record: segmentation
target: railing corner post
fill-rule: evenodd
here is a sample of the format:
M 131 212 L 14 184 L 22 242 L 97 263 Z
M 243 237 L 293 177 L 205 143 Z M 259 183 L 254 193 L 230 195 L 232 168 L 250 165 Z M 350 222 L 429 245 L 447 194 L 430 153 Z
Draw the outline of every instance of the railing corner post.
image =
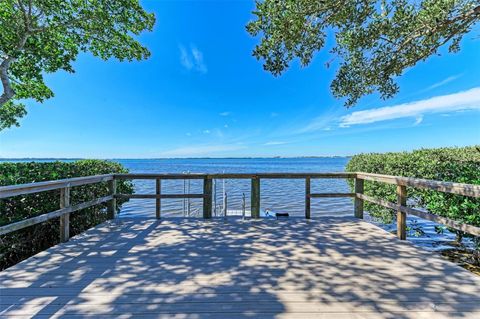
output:
M 203 218 L 208 219 L 212 218 L 212 178 L 208 176 L 204 178 L 203 193 L 204 198 L 203 199 Z
M 357 218 L 363 219 L 364 211 L 364 200 L 358 195 L 363 195 L 364 191 L 364 180 L 357 177 L 356 176 L 354 183 L 355 200 L 354 201 L 354 216 Z
M 261 218 L 260 217 L 260 178 L 258 176 L 251 178 L 251 217 L 255 219 Z
M 108 182 L 108 186 L 110 195 L 114 196 L 113 197 L 109 202 L 107 209 L 108 217 L 108 219 L 114 219 L 116 215 L 117 211 L 117 200 L 115 196 L 117 192 L 117 181 L 114 176 L 113 179 L 109 181 Z
M 60 242 L 67 242 L 69 239 L 70 235 L 69 233 L 70 223 L 69 221 L 70 213 L 66 213 L 60 216 Z M 66 208 L 71 205 L 70 204 L 70 187 L 60 188 L 60 208 Z
M 400 240 L 405 240 L 406 238 L 406 213 L 399 210 L 397 212 L 397 235 Z M 407 191 L 406 186 L 401 185 L 397 185 L 397 204 L 400 206 L 406 206 L 407 198 Z

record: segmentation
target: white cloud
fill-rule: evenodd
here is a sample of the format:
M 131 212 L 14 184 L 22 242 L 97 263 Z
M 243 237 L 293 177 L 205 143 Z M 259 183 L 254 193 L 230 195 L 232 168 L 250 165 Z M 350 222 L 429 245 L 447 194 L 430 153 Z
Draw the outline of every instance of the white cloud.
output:
M 179 46 L 180 52 L 180 61 L 183 67 L 189 71 L 193 70 L 202 73 L 207 73 L 208 70 L 203 58 L 203 53 L 197 48 L 192 44 L 190 50 L 187 49 L 182 45 Z
M 319 116 L 313 119 L 310 123 L 303 127 L 298 130 L 297 133 L 306 133 L 321 130 L 327 130 L 331 129 L 332 122 L 334 123 L 339 120 L 338 119 L 336 114 L 335 113 L 329 115 Z
M 289 142 L 279 141 L 269 141 L 271 142 L 267 142 L 264 144 L 263 145 L 267 146 L 282 145 L 286 144 Z
M 191 70 L 194 66 L 189 54 L 185 48 L 186 47 L 181 46 L 179 47 L 180 51 L 180 61 L 183 67 L 187 69 L 187 70 Z
M 227 116 L 231 115 L 231 112 L 226 111 L 224 112 L 219 113 L 220 116 Z
M 340 122 L 340 127 L 347 127 L 353 125 L 366 124 L 395 119 L 411 117 L 415 118 L 419 124 L 425 114 L 438 113 L 442 113 L 469 110 L 480 110 L 480 86 L 469 90 L 447 95 L 438 96 L 427 99 L 391 106 L 361 111 L 357 111 L 345 116 L 341 117 Z
M 462 76 L 462 74 L 458 74 L 453 76 L 448 77 L 443 80 L 432 85 L 426 88 L 424 91 L 430 90 L 436 88 L 437 88 L 444 85 L 449 83 L 457 79 Z
M 212 132 L 209 130 L 203 130 L 202 132 L 205 134 L 209 134 Z
M 206 73 L 208 71 L 203 59 L 203 53 L 195 47 L 192 47 L 191 51 L 192 51 L 193 58 L 195 63 L 196 70 L 202 73 Z
M 418 117 L 417 115 L 414 125 L 419 125 L 423 120 L 423 115 L 419 115 Z
M 185 157 L 204 156 L 221 155 L 222 153 L 234 151 L 244 149 L 247 147 L 243 145 L 233 144 L 227 144 L 225 145 L 210 145 L 190 146 L 178 148 L 166 151 L 160 154 L 161 156 L 172 157 Z

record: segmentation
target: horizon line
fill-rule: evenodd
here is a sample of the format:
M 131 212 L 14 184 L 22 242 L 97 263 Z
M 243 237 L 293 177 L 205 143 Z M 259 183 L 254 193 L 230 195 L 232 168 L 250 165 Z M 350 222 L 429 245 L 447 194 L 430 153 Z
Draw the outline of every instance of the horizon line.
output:
M 94 158 L 72 157 L 10 157 L 12 158 L 4 157 L 0 157 L 0 161 L 17 160 L 158 160 L 181 159 L 278 159 L 313 158 L 345 158 L 355 156 L 353 155 L 326 155 L 318 156 L 312 155 L 314 156 L 257 156 L 221 157 L 153 157 L 149 158 L 145 157 L 133 158 L 128 157 L 122 158 Z

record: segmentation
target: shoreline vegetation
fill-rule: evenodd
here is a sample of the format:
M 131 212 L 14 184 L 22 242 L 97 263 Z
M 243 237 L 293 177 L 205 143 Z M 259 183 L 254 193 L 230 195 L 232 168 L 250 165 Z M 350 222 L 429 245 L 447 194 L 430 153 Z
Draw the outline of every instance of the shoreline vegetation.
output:
M 283 159 L 324 158 L 350 158 L 356 155 L 347 155 L 343 156 L 339 155 L 330 155 L 328 156 L 269 156 L 261 157 L 263 156 L 241 157 L 163 157 L 141 158 L 99 158 L 98 160 L 114 161 L 119 160 L 184 160 L 207 159 L 213 159 L 211 160 L 220 159 Z M 34 157 L 30 158 L 0 158 L 0 161 L 26 161 L 30 160 L 35 161 L 53 161 L 57 160 L 59 161 L 66 160 L 70 161 L 81 160 L 88 160 L 91 158 L 66 158 L 58 157 L 60 158 L 51 157 L 53 158 L 45 157 Z
M 8 162 L 0 163 L 0 186 L 21 184 L 85 176 L 128 172 L 120 163 L 98 160 L 80 160 L 73 162 L 18 162 L 14 163 Z M 57 218 L 5 235 L 0 235 L 0 271 L 61 242 L 60 236 Z M 0 226 L 8 224 L 56 210 L 60 205 L 60 195 L 58 190 L 0 199 Z M 101 223 L 108 219 L 106 205 L 102 204 L 85 209 L 80 214 L 72 214 L 70 224 L 70 231 L 73 236 L 81 233 L 88 229 Z M 73 188 L 70 195 L 72 204 L 83 202 L 106 195 L 109 191 L 107 183 L 100 183 L 93 185 L 86 185 Z M 133 194 L 133 187 L 131 183 L 126 181 L 122 181 L 116 186 L 120 191 Z M 117 200 L 119 208 L 126 200 Z
M 346 166 L 346 171 L 360 171 L 371 173 L 399 176 L 405 176 L 433 180 L 473 184 L 480 184 L 480 145 L 475 145 L 467 147 L 459 147 L 424 149 L 407 152 L 375 153 L 354 155 Z M 408 207 L 426 209 L 431 213 L 475 226 L 480 226 L 480 199 L 448 194 L 428 190 L 408 189 L 409 199 L 407 203 Z M 480 238 L 443 226 L 434 228 L 438 235 L 448 230 L 456 235 L 454 245 L 458 249 L 448 249 L 441 251 L 441 255 L 455 262 L 461 266 L 475 273 L 480 275 Z M 397 197 L 394 186 L 380 183 L 365 182 L 365 194 L 370 196 L 387 200 L 394 203 Z M 366 203 L 365 208 L 370 215 L 384 223 L 392 222 L 395 216 L 395 212 L 371 203 Z M 465 237 L 470 238 L 475 246 L 472 250 L 468 248 L 462 243 Z M 349 184 L 353 190 L 353 183 Z

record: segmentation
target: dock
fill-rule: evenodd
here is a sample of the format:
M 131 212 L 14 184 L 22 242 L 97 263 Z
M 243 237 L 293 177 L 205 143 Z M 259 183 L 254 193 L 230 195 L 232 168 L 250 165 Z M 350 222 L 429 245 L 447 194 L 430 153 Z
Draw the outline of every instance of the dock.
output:
M 418 215 L 473 234 L 480 234 L 480 228 L 428 213 L 406 206 L 406 187 L 418 187 L 479 198 L 480 186 L 362 173 L 235 175 L 234 178 L 252 178 L 251 218 L 212 218 L 211 178 L 230 178 L 234 175 L 196 175 L 192 176 L 155 174 L 104 175 L 0 187 L 0 198 L 60 189 L 60 209 L 0 227 L 0 236 L 55 218 L 59 219 L 60 243 L 0 272 L 0 318 L 182 318 L 186 319 L 287 318 L 369 318 L 376 319 L 451 318 L 480 319 L 480 277 L 433 253 L 405 241 L 405 217 L 407 213 Z M 260 218 L 260 181 L 264 178 L 305 178 L 305 218 Z M 69 234 L 69 215 L 85 208 L 105 203 L 110 219 L 72 238 Z M 203 218 L 161 218 L 161 200 L 186 197 L 203 198 Z M 393 235 L 362 219 L 364 199 L 397 210 L 398 232 Z M 351 217 L 318 217 L 310 206 L 310 200 L 325 197 L 351 197 L 355 203 Z M 157 202 L 151 218 L 122 218 L 117 215 L 116 198 L 152 198 Z M 355 193 L 310 193 L 310 178 L 355 178 Z M 203 194 L 162 194 L 160 179 L 204 178 Z M 70 204 L 70 188 L 95 183 L 108 183 L 110 195 L 75 205 Z M 397 184 L 398 203 L 391 203 L 363 194 L 363 179 Z M 120 194 L 116 193 L 115 180 L 128 178 L 157 180 L 155 194 Z
M 80 235 L 36 255 L 0 273 L 1 291 L 1 316 L 13 318 L 87 317 L 100 318 L 387 318 L 480 318 L 480 278 L 452 263 L 398 238 L 369 223 L 352 218 L 336 218 L 245 221 L 238 219 L 209 221 L 186 219 L 157 220 L 153 219 L 124 219 L 120 218 L 100 225 Z

